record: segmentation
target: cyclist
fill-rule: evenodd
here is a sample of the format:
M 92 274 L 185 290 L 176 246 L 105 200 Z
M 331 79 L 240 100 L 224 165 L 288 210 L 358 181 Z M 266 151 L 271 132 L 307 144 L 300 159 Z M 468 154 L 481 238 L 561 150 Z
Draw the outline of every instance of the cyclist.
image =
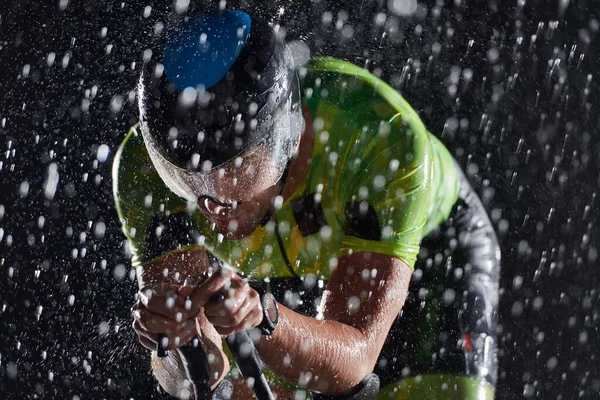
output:
M 130 242 L 140 290 L 132 311 L 140 343 L 151 350 L 151 367 L 162 389 L 181 398 L 191 394 L 180 357 L 172 350 L 166 358 L 156 357 L 161 332 L 165 334 L 168 349 L 177 349 L 198 334 L 209 358 L 212 390 L 234 375 L 234 398 L 249 398 L 248 386 L 240 384 L 221 338 L 251 327 L 261 329 L 257 349 L 280 398 L 291 398 L 294 390 L 341 398 L 358 398 L 374 371 L 380 381 L 379 399 L 493 399 L 496 380 L 496 330 L 500 253 L 494 230 L 481 202 L 447 149 L 426 129 L 416 113 L 399 93 L 369 72 L 343 60 L 315 56 L 305 65 L 297 65 L 290 49 L 265 20 L 238 10 L 223 10 L 176 17 L 158 37 L 152 60 L 146 62 L 138 84 L 140 122 L 130 130 L 118 151 L 113 168 L 114 196 L 124 232 Z M 215 294 L 223 294 L 225 302 L 210 301 Z M 212 269 L 215 259 L 229 268 Z

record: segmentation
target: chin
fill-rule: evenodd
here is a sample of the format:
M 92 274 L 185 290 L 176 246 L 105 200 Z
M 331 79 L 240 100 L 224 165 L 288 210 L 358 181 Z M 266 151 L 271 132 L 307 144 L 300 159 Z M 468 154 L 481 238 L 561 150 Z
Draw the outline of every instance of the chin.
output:
M 218 229 L 218 232 L 224 235 L 225 238 L 231 240 L 240 240 L 248 236 L 253 233 L 260 224 L 260 220 L 254 219 L 252 221 L 248 221 L 244 223 L 240 223 L 236 231 L 232 232 L 228 228 L 222 229 Z

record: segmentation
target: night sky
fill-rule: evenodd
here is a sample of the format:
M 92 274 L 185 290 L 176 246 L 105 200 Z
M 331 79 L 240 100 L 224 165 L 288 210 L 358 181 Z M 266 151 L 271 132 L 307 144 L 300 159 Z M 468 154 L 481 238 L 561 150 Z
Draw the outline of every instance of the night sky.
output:
M 600 283 L 598 230 L 600 171 L 599 47 L 600 7 L 591 0 L 422 1 L 408 0 L 336 2 L 314 1 L 279 2 L 259 7 L 262 14 L 281 24 L 289 40 L 304 40 L 313 55 L 330 55 L 347 59 L 381 76 L 406 97 L 432 132 L 442 139 L 457 159 L 484 202 L 499 235 L 503 249 L 501 307 L 499 399 L 600 399 L 600 310 Z M 136 289 L 125 244 L 112 201 L 111 164 L 118 145 L 136 119 L 134 86 L 148 38 L 157 23 L 175 9 L 173 1 L 3 0 L 0 6 L 0 323 L 0 399 L 113 399 L 163 399 L 149 371 L 148 352 L 139 344 L 131 326 L 130 310 Z M 252 2 L 228 2 L 227 6 L 256 9 Z

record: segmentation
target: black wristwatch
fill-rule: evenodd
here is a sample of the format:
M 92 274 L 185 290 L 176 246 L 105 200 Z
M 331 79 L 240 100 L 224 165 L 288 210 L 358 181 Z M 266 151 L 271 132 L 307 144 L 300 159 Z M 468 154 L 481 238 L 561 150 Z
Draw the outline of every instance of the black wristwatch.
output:
M 259 292 L 260 296 L 261 305 L 263 313 L 263 319 L 261 323 L 257 326 L 260 330 L 263 335 L 270 336 L 273 332 L 278 324 L 279 320 L 279 312 L 277 303 L 275 297 L 269 292 Z

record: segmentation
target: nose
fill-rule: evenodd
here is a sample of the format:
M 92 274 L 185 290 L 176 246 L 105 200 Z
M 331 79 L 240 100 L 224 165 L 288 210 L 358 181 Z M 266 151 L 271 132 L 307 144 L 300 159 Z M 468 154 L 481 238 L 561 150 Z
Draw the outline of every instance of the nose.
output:
M 228 208 L 226 207 L 218 204 L 214 201 L 208 198 L 204 198 L 203 201 L 203 205 L 206 210 L 210 213 L 215 215 L 219 215 L 222 212 Z
M 203 206 L 208 212 L 214 215 L 220 215 L 225 214 L 230 211 L 236 209 L 241 202 L 239 200 L 232 203 L 228 203 L 222 202 L 216 199 L 206 196 L 199 200 L 199 206 Z

